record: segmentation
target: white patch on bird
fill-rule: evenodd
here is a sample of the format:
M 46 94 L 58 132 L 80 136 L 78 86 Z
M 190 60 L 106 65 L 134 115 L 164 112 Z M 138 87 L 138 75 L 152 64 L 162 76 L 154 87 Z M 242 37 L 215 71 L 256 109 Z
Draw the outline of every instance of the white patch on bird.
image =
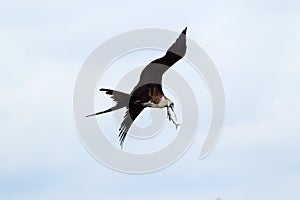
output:
M 169 100 L 163 96 L 162 97 L 159 102 L 160 103 L 156 104 L 150 100 L 150 101 L 143 103 L 142 104 L 143 106 L 155 108 L 163 108 L 167 106 L 169 102 Z

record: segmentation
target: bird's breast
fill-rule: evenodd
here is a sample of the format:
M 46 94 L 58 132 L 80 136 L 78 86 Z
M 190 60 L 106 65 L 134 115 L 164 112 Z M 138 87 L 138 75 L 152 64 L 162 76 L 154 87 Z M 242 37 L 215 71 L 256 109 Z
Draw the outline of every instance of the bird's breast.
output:
M 143 106 L 155 108 L 163 108 L 167 106 L 168 104 L 168 103 L 167 99 L 163 96 L 158 99 L 151 99 L 150 101 L 143 103 Z

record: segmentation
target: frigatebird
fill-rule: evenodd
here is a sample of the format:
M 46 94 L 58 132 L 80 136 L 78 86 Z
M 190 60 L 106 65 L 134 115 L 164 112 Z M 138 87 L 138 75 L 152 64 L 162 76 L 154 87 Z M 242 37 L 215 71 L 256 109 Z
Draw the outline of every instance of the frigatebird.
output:
M 106 94 L 111 95 L 111 98 L 116 102 L 115 106 L 109 109 L 86 116 L 88 117 L 93 116 L 109 112 L 120 109 L 126 107 L 127 110 L 122 123 L 119 129 L 119 140 L 121 148 L 123 148 L 123 144 L 128 131 L 133 122 L 142 111 L 145 107 L 158 108 L 163 108 L 167 107 L 168 114 L 169 120 L 172 120 L 175 125 L 177 130 L 178 124 L 174 110 L 174 105 L 173 101 L 166 97 L 163 92 L 162 87 L 162 77 L 165 72 L 173 65 L 182 58 L 183 58 L 186 52 L 186 36 L 187 26 L 181 33 L 175 42 L 171 46 L 163 57 L 157 59 L 148 64 L 142 71 L 140 75 L 140 79 L 138 83 L 134 88 L 130 94 L 128 94 L 110 89 L 101 88 L 100 91 L 106 92 Z

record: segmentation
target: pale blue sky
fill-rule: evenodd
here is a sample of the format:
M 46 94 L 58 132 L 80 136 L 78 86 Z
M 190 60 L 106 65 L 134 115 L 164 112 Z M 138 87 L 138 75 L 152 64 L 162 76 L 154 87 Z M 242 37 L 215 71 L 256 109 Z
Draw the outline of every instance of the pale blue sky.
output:
M 173 199 L 198 199 L 213 200 L 219 197 L 223 200 L 284 199 L 299 199 L 300 171 L 300 126 L 298 120 L 300 116 L 299 102 L 300 30 L 300 1 L 188 1 L 126 1 L 117 3 L 110 1 L 10 1 L 2 2 L 0 8 L 0 58 L 0 94 L 0 199 L 105 199 L 109 200 L 126 199 Z M 161 28 L 179 31 L 185 26 L 189 27 L 189 36 L 203 47 L 215 63 L 223 79 L 227 98 L 227 116 L 223 134 L 212 154 L 204 160 L 195 159 L 200 149 L 198 140 L 184 156 L 169 168 L 152 174 L 138 175 L 123 174 L 104 167 L 92 158 L 82 146 L 74 128 L 72 108 L 72 97 L 75 80 L 81 66 L 89 54 L 100 44 L 116 34 L 135 29 L 148 27 Z

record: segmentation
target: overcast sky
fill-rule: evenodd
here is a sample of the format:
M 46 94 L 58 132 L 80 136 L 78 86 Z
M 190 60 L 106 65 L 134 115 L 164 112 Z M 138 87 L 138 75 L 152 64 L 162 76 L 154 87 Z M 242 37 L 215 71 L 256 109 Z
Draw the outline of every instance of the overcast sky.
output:
M 300 199 L 299 189 L 300 181 L 300 122 L 299 68 L 300 64 L 300 2 L 295 0 L 226 1 L 125 1 L 117 3 L 116 1 L 10 1 L 2 2 L 0 8 L 0 69 L 0 95 L 0 199 L 105 199 L 109 200 L 128 199 L 156 199 L 160 200 L 200 199 L 213 200 L 220 198 L 225 200 L 282 199 Z M 186 154 L 169 168 L 153 173 L 141 175 L 133 175 L 116 172 L 102 165 L 92 158 L 81 144 L 74 127 L 72 104 L 72 97 L 76 78 L 81 66 L 90 53 L 103 42 L 117 34 L 135 29 L 149 27 L 180 31 L 184 26 L 189 26 L 188 35 L 204 49 L 215 63 L 223 80 L 227 101 L 227 115 L 223 134 L 214 151 L 204 160 L 197 160 L 200 143 L 196 141 Z

